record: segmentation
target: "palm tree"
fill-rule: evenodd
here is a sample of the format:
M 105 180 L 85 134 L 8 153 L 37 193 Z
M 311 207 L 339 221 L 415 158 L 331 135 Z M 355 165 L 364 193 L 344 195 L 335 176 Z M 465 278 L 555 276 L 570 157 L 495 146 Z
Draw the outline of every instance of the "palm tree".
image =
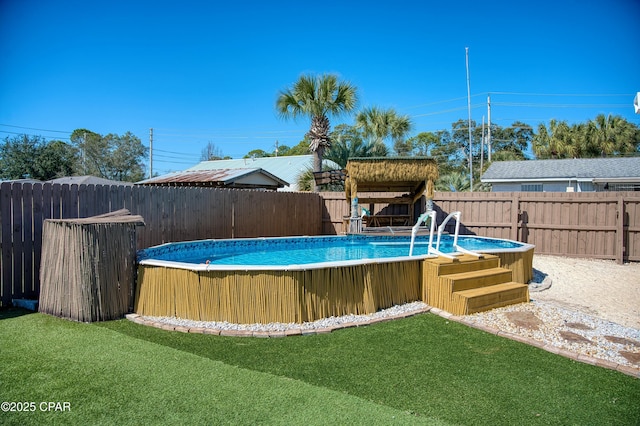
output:
M 556 159 L 570 157 L 574 157 L 578 148 L 576 144 L 575 138 L 572 138 L 572 130 L 569 126 L 566 121 L 557 121 L 554 119 L 550 120 L 548 130 L 544 123 L 541 123 L 538 128 L 538 134 L 534 135 L 533 140 L 533 149 L 534 153 L 538 159 Z
M 588 122 L 587 129 L 587 138 L 590 145 L 592 145 L 596 155 L 604 157 L 608 155 L 629 153 L 635 151 L 636 134 L 637 130 L 622 117 L 609 115 L 600 114 L 595 119 Z
M 468 175 L 460 171 L 455 171 L 439 177 L 436 183 L 436 190 L 444 192 L 463 192 L 468 191 L 470 187 L 470 183 Z
M 407 116 L 401 116 L 396 113 L 394 109 L 382 110 L 376 107 L 371 107 L 363 110 L 356 116 L 356 126 L 362 130 L 365 138 L 368 138 L 373 145 L 384 145 L 384 140 L 390 138 L 395 142 L 401 142 L 411 129 L 412 125 L 410 118 Z
M 357 89 L 348 82 L 339 81 L 337 76 L 328 74 L 318 76 L 303 75 L 289 88 L 280 92 L 276 102 L 276 108 L 280 116 L 285 119 L 295 119 L 301 116 L 310 117 L 311 121 L 310 129 L 307 135 L 310 141 L 309 148 L 314 155 L 313 172 L 322 172 L 322 162 L 324 151 L 331 146 L 329 116 L 336 116 L 353 111 L 357 104 Z M 319 189 L 316 185 L 314 189 L 317 193 Z
M 332 143 L 331 147 L 325 152 L 325 158 L 334 162 L 342 168 L 345 168 L 349 158 L 358 157 L 367 157 L 378 156 L 372 145 L 365 142 L 362 135 L 361 131 L 355 127 L 344 124 L 339 124 L 330 135 Z

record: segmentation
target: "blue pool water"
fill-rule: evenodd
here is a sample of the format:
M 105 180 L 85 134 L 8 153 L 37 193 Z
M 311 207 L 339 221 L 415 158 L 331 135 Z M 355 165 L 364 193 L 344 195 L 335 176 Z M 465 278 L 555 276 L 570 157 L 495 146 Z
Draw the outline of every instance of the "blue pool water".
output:
M 138 254 L 138 260 L 142 262 L 149 259 L 198 265 L 275 266 L 297 265 L 351 261 L 360 261 L 364 259 L 376 259 L 405 257 L 409 256 L 410 236 L 357 236 L 338 237 L 307 237 L 207 240 L 167 244 L 142 250 Z M 458 236 L 458 245 L 466 249 L 486 253 L 521 249 L 526 245 L 515 241 L 466 236 Z M 428 236 L 417 236 L 413 252 L 413 256 L 423 256 L 428 254 Z M 444 253 L 453 252 L 453 236 L 443 235 L 440 244 L 440 251 Z

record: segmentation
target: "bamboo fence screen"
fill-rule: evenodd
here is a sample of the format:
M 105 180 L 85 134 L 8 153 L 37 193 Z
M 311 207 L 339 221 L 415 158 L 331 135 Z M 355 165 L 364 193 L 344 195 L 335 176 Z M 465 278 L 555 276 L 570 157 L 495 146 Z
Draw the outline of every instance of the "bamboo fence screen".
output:
M 136 227 L 144 224 L 142 217 L 129 215 L 125 209 L 113 213 L 84 219 L 49 219 L 44 221 L 42 259 L 40 271 L 41 288 L 39 306 L 39 311 L 68 319 L 84 322 L 90 322 L 108 320 L 119 318 L 132 310 L 135 283 L 136 237 Z
M 136 294 L 135 312 L 140 315 L 177 317 L 203 321 L 225 321 L 244 324 L 277 322 L 284 323 L 299 323 L 348 314 L 369 314 L 395 305 L 419 300 L 422 272 L 421 260 L 389 263 L 370 264 L 299 271 L 198 271 L 142 265 L 138 266 L 138 280 Z

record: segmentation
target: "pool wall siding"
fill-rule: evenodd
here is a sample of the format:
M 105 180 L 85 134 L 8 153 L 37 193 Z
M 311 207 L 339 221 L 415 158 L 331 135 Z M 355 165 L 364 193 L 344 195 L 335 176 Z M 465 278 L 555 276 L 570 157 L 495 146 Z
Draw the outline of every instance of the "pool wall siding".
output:
M 164 316 L 206 321 L 227 321 L 233 323 L 299 323 L 348 314 L 369 314 L 395 305 L 421 300 L 422 259 L 386 263 L 375 263 L 318 269 L 289 271 L 285 270 L 263 271 L 196 271 L 139 264 L 135 309 L 136 313 L 143 316 Z
M 528 249 L 514 252 L 496 252 L 492 253 L 500 258 L 500 266 L 511 270 L 513 274 L 513 281 L 524 284 L 529 283 L 533 278 L 533 266 L 534 247 L 530 246 Z

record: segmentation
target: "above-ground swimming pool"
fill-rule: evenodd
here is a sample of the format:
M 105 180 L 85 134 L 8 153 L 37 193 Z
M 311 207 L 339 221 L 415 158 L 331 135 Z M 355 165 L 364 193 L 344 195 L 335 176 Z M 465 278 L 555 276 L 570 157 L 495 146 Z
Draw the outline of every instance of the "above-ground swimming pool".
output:
M 219 240 L 206 240 L 166 244 L 139 251 L 138 256 L 139 264 L 202 270 L 243 269 L 248 270 L 281 269 L 311 269 L 346 265 L 374 261 L 396 261 L 409 255 L 411 238 L 407 236 L 378 236 L 350 235 L 349 236 L 263 238 Z M 458 236 L 458 245 L 468 250 L 484 253 L 492 253 L 525 249 L 529 245 L 514 241 L 470 236 Z M 428 256 L 429 236 L 418 236 L 414 241 L 413 257 Z M 443 235 L 439 247 L 442 253 L 454 253 L 453 235 Z
M 331 316 L 372 313 L 391 306 L 425 299 L 423 263 L 437 256 L 428 253 L 429 237 L 422 235 L 415 238 L 413 256 L 409 256 L 411 238 L 407 236 L 381 236 L 349 235 L 342 236 L 298 237 L 207 240 L 166 244 L 142 250 L 138 253 L 138 283 L 136 293 L 136 314 L 153 316 L 168 316 L 207 321 L 226 321 L 238 323 L 299 322 L 312 321 Z M 533 246 L 513 241 L 471 236 L 458 236 L 458 245 L 467 250 L 498 255 L 503 267 L 525 263 L 514 269 L 524 270 L 522 276 L 513 278 L 525 283 L 531 278 Z M 439 247 L 440 252 L 453 253 L 453 236 L 443 235 Z

